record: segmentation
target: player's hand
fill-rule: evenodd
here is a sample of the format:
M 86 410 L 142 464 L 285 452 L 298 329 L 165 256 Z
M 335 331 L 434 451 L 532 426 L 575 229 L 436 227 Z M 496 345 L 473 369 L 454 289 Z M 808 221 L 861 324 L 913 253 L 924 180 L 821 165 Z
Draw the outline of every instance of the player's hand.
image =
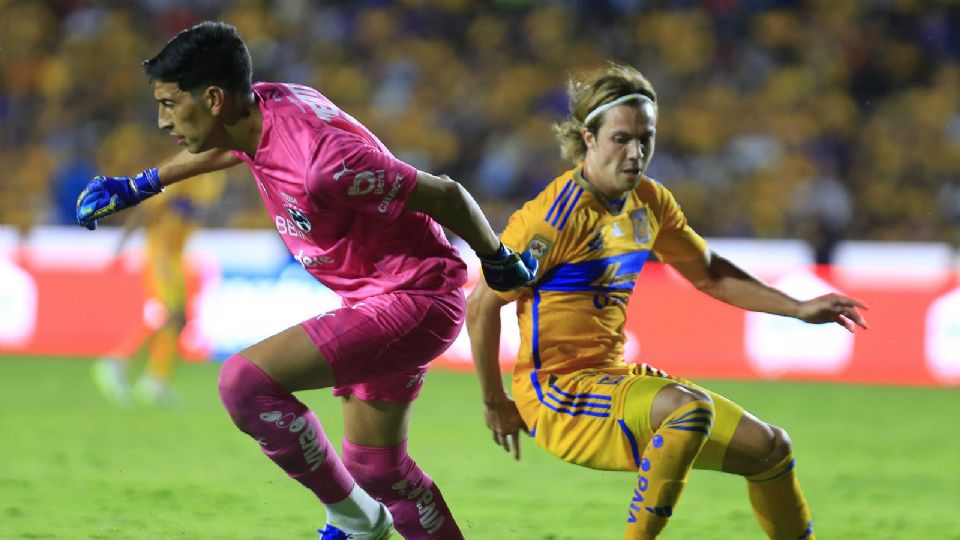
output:
M 529 433 L 527 428 L 513 400 L 508 397 L 504 396 L 500 399 L 486 403 L 484 413 L 486 425 L 493 432 L 493 439 L 496 444 L 503 447 L 505 451 L 512 452 L 515 460 L 520 461 L 520 443 L 519 432 Z
M 797 317 L 807 323 L 818 324 L 836 322 L 852 333 L 857 326 L 868 329 L 867 323 L 859 309 L 870 309 L 864 302 L 858 299 L 835 294 L 827 294 L 801 303 Z
M 501 243 L 499 250 L 496 254 L 486 257 L 479 257 L 484 277 L 489 287 L 497 291 L 509 291 L 523 286 L 531 282 L 536 276 L 538 265 L 538 261 L 529 250 L 519 254 L 508 248 Z
M 77 222 L 91 230 L 96 229 L 97 220 L 134 205 L 162 191 L 163 187 L 159 179 L 158 169 L 154 168 L 143 171 L 132 177 L 111 177 L 97 176 L 91 180 L 78 196 L 76 210 Z

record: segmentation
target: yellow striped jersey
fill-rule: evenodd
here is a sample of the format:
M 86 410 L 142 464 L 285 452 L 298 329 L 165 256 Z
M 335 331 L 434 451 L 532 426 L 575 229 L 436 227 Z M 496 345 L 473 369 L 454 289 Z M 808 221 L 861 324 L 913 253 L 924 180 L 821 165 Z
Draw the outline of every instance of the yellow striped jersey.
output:
M 557 177 L 537 196 L 512 215 L 501 237 L 503 244 L 517 251 L 530 249 L 540 262 L 537 278 L 530 288 L 499 294 L 507 300 L 516 300 L 521 337 L 521 344 L 513 374 L 514 399 L 528 426 L 532 427 L 540 404 L 560 411 L 568 404 L 543 391 L 549 375 L 567 373 L 587 368 L 600 368 L 623 365 L 624 329 L 627 303 L 635 282 L 651 250 L 664 262 L 683 262 L 705 256 L 706 243 L 689 225 L 674 197 L 663 185 L 647 177 L 622 201 L 610 201 L 583 177 L 581 168 L 576 168 Z

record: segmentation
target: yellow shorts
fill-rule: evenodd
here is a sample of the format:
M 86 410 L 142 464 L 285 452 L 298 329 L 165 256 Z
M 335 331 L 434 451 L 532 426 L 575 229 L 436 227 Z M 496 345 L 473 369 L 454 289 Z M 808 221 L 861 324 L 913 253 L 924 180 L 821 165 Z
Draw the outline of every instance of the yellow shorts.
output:
M 670 376 L 650 366 L 634 364 L 615 368 L 587 369 L 559 376 L 551 375 L 543 389 L 544 400 L 538 413 L 534 435 L 535 441 L 549 452 L 568 462 L 600 470 L 635 471 L 639 468 L 640 455 L 653 434 L 650 424 L 650 415 L 654 397 L 664 386 L 677 383 L 700 390 L 711 396 L 715 407 L 715 416 L 710 435 L 694 466 L 699 469 L 721 470 L 726 449 L 743 414 L 743 408 L 724 397 L 682 378 Z

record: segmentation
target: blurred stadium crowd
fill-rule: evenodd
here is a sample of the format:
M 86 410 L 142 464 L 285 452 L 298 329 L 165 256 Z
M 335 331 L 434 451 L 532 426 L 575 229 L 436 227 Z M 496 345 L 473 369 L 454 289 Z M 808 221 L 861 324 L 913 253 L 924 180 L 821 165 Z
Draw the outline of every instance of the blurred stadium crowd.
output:
M 0 0 L 0 171 L 0 222 L 28 229 L 32 224 L 72 223 L 76 194 L 93 174 L 131 174 L 176 151 L 172 141 L 156 128 L 155 105 L 139 64 L 179 30 L 209 17 L 236 24 L 252 50 L 256 79 L 312 84 L 376 132 L 399 157 L 427 171 L 450 174 L 474 191 L 498 228 L 518 205 L 564 169 L 549 126 L 566 114 L 565 83 L 568 74 L 602 66 L 606 58 L 631 63 L 644 71 L 658 90 L 661 112 L 657 153 L 649 173 L 672 188 L 700 233 L 713 236 L 808 238 L 820 247 L 837 238 L 960 241 L 960 2 L 911 0 L 836 1 L 822 0 L 574 0 L 539 2 L 520 0 L 401 0 L 397 1 L 223 0 Z M 252 183 L 236 177 L 214 219 L 215 226 L 268 227 Z

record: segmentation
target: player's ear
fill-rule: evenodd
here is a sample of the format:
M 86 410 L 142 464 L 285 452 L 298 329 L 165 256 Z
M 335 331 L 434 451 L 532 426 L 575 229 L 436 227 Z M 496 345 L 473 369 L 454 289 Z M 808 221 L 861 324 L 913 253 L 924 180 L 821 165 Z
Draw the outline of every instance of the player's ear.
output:
M 203 94 L 204 102 L 210 110 L 213 115 L 218 116 L 223 110 L 225 103 L 225 94 L 222 88 L 215 86 L 210 86 L 205 89 Z
M 584 142 L 588 150 L 594 149 L 596 146 L 596 138 L 593 132 L 586 128 L 581 129 L 581 135 Z

